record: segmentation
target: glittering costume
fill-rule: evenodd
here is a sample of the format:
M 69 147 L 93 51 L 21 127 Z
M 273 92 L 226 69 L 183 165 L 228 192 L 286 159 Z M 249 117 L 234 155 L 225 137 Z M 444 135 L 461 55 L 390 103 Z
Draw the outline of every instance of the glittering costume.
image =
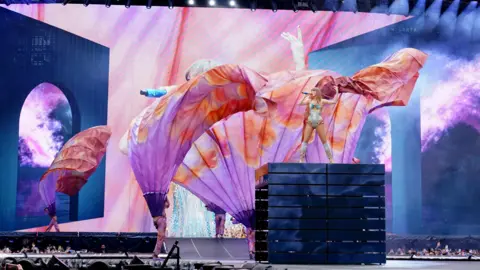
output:
M 310 112 L 308 118 L 308 122 L 312 127 L 313 129 L 317 128 L 318 125 L 323 123 L 323 119 L 321 115 L 321 110 L 322 106 L 319 104 L 310 104 Z

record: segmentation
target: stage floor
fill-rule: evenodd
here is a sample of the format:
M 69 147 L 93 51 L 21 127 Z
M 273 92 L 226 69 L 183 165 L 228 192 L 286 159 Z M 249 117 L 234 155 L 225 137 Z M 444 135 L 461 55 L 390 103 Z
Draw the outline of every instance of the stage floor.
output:
M 480 269 L 480 262 L 473 261 L 471 262 L 449 261 L 402 261 L 392 260 L 387 262 L 387 264 L 375 266 L 376 265 L 368 266 L 342 265 L 317 265 L 313 266 L 303 265 L 274 265 L 272 269 L 279 270 L 307 270 L 311 269 L 320 270 L 340 270 L 361 269 L 365 270 L 376 269 L 401 270 L 406 269 L 431 270 L 455 270 L 459 269 L 464 270 L 476 270 Z

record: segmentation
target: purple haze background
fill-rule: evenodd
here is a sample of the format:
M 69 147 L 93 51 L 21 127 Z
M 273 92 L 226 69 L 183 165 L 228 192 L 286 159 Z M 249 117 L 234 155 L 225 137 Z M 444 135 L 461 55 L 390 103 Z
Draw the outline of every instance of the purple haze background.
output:
M 38 191 L 38 185 L 40 178 L 54 159 L 56 155 L 66 141 L 71 135 L 72 118 L 70 106 L 67 99 L 61 90 L 55 86 L 49 83 L 42 83 L 33 89 L 27 97 L 25 101 L 20 114 L 19 131 L 19 151 L 18 156 L 19 164 L 17 188 L 17 216 L 37 216 L 44 215 L 43 210 L 45 206 Z

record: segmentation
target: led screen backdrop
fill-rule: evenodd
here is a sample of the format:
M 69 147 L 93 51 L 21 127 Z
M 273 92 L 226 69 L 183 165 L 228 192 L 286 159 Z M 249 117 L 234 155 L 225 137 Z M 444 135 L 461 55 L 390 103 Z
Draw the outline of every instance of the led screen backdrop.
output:
M 0 7 L 0 31 L 2 38 L 0 45 L 0 124 L 2 131 L 0 135 L 0 162 L 4 169 L 0 170 L 0 230 L 16 230 L 46 225 L 50 220 L 43 212 L 44 204 L 38 191 L 39 179 L 49 166 L 58 151 L 69 138 L 80 131 L 93 126 L 107 124 L 107 114 L 109 62 L 109 49 L 96 43 L 45 23 Z M 58 209 L 58 218 L 61 223 L 103 217 L 104 208 L 105 166 L 104 162 L 78 195 L 70 197 L 60 194 L 56 197 Z
M 456 140 L 462 140 L 463 132 L 470 132 L 470 150 L 473 156 L 476 132 L 473 118 L 465 116 L 460 120 L 447 119 L 440 112 L 449 112 L 457 103 L 448 98 L 441 104 L 435 93 L 452 88 L 451 95 L 465 103 L 463 92 L 470 87 L 473 95 L 477 78 L 466 74 L 474 74 L 478 38 L 472 23 L 457 31 L 471 31 L 472 35 L 464 35 L 463 45 L 468 45 L 469 53 L 456 54 L 451 38 L 441 30 L 442 20 L 438 11 L 432 23 L 423 17 L 419 20 L 402 16 L 340 12 L 313 12 L 265 11 L 177 8 L 135 8 L 92 6 L 86 8 L 82 6 L 39 5 L 8 7 L 15 11 L 55 26 L 110 48 L 108 123 L 113 132 L 107 153 L 106 166 L 104 217 L 92 220 L 59 224 L 64 231 L 154 231 L 152 221 L 140 190 L 133 176 L 126 157 L 119 152 L 118 144 L 130 121 L 152 100 L 139 95 L 138 90 L 182 83 L 185 79 L 185 71 L 195 60 L 212 59 L 222 63 L 242 64 L 259 71 L 272 72 L 295 68 L 288 42 L 280 37 L 282 32 L 294 32 L 299 25 L 302 30 L 305 52 L 309 54 L 309 67 L 328 69 L 349 75 L 362 68 L 380 61 L 390 54 L 404 47 L 415 47 L 430 54 L 426 67 L 422 70 L 419 82 L 409 106 L 378 111 L 367 119 L 356 154 L 364 163 L 385 163 L 391 172 L 388 187 L 388 226 L 390 231 L 405 233 L 440 231 L 447 226 L 443 218 L 447 218 L 450 227 L 455 220 L 454 211 L 445 209 L 478 204 L 477 197 L 462 191 L 464 183 L 474 184 L 474 179 L 451 173 L 461 171 L 472 178 L 476 173 L 475 169 L 446 159 L 460 160 L 459 153 L 451 157 L 447 149 L 455 148 Z M 181 187 L 172 185 L 169 196 L 171 205 L 167 213 L 169 219 L 168 234 L 172 236 L 214 236 L 213 216 L 197 198 Z M 474 220 L 458 219 L 457 228 L 480 232 L 471 225 Z M 227 234 L 240 237 L 242 228 L 228 224 Z M 428 149 L 435 149 L 445 154 L 445 160 L 431 157 Z M 448 130 L 458 123 L 462 125 L 455 138 Z M 436 222 L 436 226 L 424 227 L 424 222 Z M 445 181 L 450 181 L 450 193 L 444 186 Z M 410 219 L 406 213 L 411 210 L 415 210 Z M 444 180 L 447 175 L 455 180 Z M 475 104 L 472 98 L 468 104 Z

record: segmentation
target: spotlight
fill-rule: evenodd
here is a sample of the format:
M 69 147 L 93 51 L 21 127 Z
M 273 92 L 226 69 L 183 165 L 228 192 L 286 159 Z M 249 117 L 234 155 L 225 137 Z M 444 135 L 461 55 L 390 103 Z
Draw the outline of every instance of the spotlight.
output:
M 130 8 L 131 4 L 131 0 L 127 0 L 125 6 L 126 8 Z
M 314 14 L 318 9 L 316 5 L 315 0 L 309 0 L 308 4 L 310 9 L 311 9 Z
M 296 0 L 292 0 L 293 11 L 296 13 L 298 12 L 298 6 Z
M 209 6 L 215 6 L 216 4 L 215 0 L 209 0 L 208 2 Z
M 84 0 L 83 6 L 84 5 L 86 7 L 88 7 L 90 0 Z
M 274 13 L 277 12 L 278 8 L 277 9 L 277 4 L 275 0 L 273 0 L 271 1 L 272 9 L 272 10 Z
M 195 5 L 195 1 L 193 0 L 188 0 L 188 5 Z
M 229 2 L 229 6 L 231 7 L 235 7 L 236 6 L 236 2 L 234 0 L 230 0 Z
M 105 6 L 108 8 L 112 7 L 111 6 L 111 0 L 106 0 L 105 2 Z
M 256 11 L 257 5 L 257 0 L 251 0 L 250 3 L 250 7 L 251 11 Z
M 147 9 L 151 9 L 152 5 L 152 0 L 148 0 L 147 3 L 146 7 Z

